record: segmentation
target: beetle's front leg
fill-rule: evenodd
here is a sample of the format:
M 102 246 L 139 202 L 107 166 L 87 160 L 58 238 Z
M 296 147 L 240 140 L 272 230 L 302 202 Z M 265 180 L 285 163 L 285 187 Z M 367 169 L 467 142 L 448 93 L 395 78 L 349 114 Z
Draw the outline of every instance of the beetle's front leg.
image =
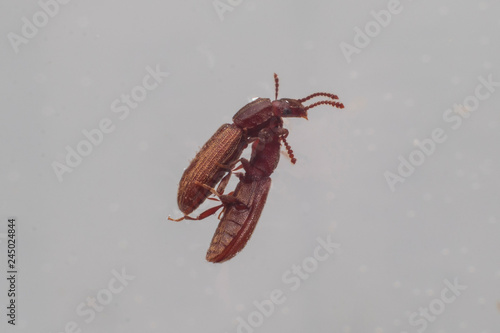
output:
M 281 138 L 287 138 L 289 134 L 289 132 L 286 128 L 280 127 L 278 128 L 273 129 L 273 130 L 274 133 Z
M 280 127 L 275 127 L 273 128 L 264 128 L 259 132 L 258 141 L 257 145 L 254 146 L 254 150 L 252 151 L 252 155 L 256 154 L 264 149 L 265 145 L 277 138 L 282 141 L 285 146 L 288 155 L 290 159 L 292 164 L 296 164 L 296 159 L 294 156 L 292 149 L 286 140 L 290 132 L 286 128 Z
M 259 136 L 255 137 L 248 138 L 249 142 L 256 142 L 252 147 L 252 155 L 256 153 L 257 151 L 261 151 L 263 150 L 265 145 L 274 140 L 275 135 L 274 133 L 277 129 L 266 127 L 259 131 L 258 135 Z M 286 131 L 288 130 L 281 128 L 287 132 L 289 131 Z

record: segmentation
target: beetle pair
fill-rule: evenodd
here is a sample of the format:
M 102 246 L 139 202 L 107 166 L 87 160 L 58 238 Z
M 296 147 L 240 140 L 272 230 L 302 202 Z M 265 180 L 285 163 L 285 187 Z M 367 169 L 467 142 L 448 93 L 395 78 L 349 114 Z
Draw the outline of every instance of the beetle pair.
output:
M 177 200 L 179 208 L 185 215 L 178 219 L 167 218 L 173 221 L 180 221 L 184 219 L 199 220 L 214 214 L 218 209 L 223 208 L 222 217 L 208 250 L 206 259 L 211 262 L 223 262 L 235 256 L 247 243 L 258 221 L 266 201 L 271 183 L 270 175 L 273 173 L 279 162 L 281 141 L 284 144 L 292 163 L 296 162 L 293 152 L 286 140 L 289 131 L 283 127 L 283 117 L 298 117 L 307 119 L 307 110 L 320 105 L 328 105 L 339 108 L 344 107 L 336 95 L 322 92 L 312 94 L 302 99 L 277 99 L 279 84 L 278 76 L 274 73 L 275 85 L 275 100 L 259 98 L 247 104 L 233 116 L 233 124 L 223 124 L 204 145 L 185 171 L 179 184 Z M 233 169 L 239 161 L 243 170 L 245 173 L 238 173 L 239 182 L 234 192 L 227 195 L 223 194 Z M 201 205 L 212 194 L 220 199 L 221 204 L 205 211 L 195 218 L 188 215 Z M 240 159 L 242 152 L 252 142 L 252 154 L 250 160 Z M 319 96 L 330 98 L 306 106 L 302 103 Z M 213 188 L 218 184 L 217 190 Z

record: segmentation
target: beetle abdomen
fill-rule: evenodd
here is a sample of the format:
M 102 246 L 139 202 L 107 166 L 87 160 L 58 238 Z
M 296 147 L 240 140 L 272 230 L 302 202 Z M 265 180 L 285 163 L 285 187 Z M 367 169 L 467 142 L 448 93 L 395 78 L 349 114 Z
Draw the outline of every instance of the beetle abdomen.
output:
M 230 206 L 224 214 L 213 237 L 212 241 L 207 253 L 206 259 L 210 262 L 222 262 L 230 259 L 243 249 L 250 238 L 263 210 L 271 184 L 271 177 L 266 177 L 260 180 L 251 182 L 246 182 L 240 181 L 235 190 L 234 195 L 239 201 L 248 207 L 247 209 L 242 209 L 235 206 Z
M 243 150 L 247 144 L 243 135 L 243 130 L 232 124 L 223 124 L 205 144 L 197 154 L 188 167 L 184 172 L 179 184 L 178 196 L 177 197 L 179 209 L 185 214 L 189 214 L 201 205 L 210 194 L 210 191 L 196 184 L 196 182 L 208 185 L 210 187 L 214 187 L 229 170 L 223 166 L 229 166 L 239 159 Z

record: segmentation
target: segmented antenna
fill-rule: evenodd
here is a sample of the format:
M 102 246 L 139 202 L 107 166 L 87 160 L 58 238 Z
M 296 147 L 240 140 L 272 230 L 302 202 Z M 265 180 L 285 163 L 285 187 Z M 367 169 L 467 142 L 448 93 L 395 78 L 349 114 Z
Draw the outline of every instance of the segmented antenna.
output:
M 321 105 L 326 104 L 342 109 L 344 108 L 344 106 L 341 102 L 331 101 L 321 101 L 317 102 L 305 107 L 306 112 L 307 110 L 315 107 Z
M 302 103 L 312 98 L 319 96 L 328 97 L 335 100 L 339 98 L 338 97 L 337 95 L 323 92 L 317 92 L 319 93 L 314 93 L 304 98 L 300 99 L 297 100 L 301 103 Z
M 293 164 L 295 164 L 297 160 L 296 159 L 294 156 L 293 151 L 288 143 L 285 138 L 285 136 L 281 136 L 280 138 L 283 142 L 287 151 L 288 156 L 290 157 L 292 165 Z
M 275 100 L 277 100 L 278 93 L 279 87 L 279 79 L 277 74 L 275 73 L 274 72 L 275 88 Z

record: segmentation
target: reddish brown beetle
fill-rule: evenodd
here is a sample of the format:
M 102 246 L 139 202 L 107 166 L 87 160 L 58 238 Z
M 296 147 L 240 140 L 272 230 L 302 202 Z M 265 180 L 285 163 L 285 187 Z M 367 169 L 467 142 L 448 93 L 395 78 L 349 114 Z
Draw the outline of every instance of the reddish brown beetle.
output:
M 320 92 L 312 94 L 302 99 L 283 99 L 277 100 L 279 83 L 278 76 L 274 73 L 275 83 L 275 101 L 265 98 L 259 98 L 249 103 L 239 110 L 233 117 L 233 124 L 224 124 L 217 131 L 206 143 L 191 162 L 183 174 L 179 186 L 177 199 L 179 208 L 186 216 L 199 207 L 210 194 L 210 188 L 221 182 L 217 190 L 219 194 L 223 192 L 229 178 L 224 176 L 232 169 L 249 143 L 259 138 L 265 140 L 266 131 L 262 131 L 274 124 L 282 124 L 282 117 L 301 117 L 307 119 L 307 110 L 325 104 L 340 108 L 344 107 L 342 103 L 335 101 L 339 98 L 333 94 Z M 318 96 L 328 97 L 332 99 L 321 101 L 305 106 L 301 103 Z M 296 160 L 291 155 L 293 164 Z M 287 134 L 287 129 L 282 130 Z M 199 184 L 207 185 L 201 187 Z
M 270 176 L 278 165 L 280 154 L 280 139 L 284 140 L 284 136 L 279 136 L 279 128 L 275 134 L 268 138 L 267 142 L 256 141 L 253 145 L 252 150 L 252 156 L 250 160 L 242 159 L 242 165 L 246 174 L 238 174 L 240 180 L 234 192 L 233 196 L 237 201 L 228 204 L 223 203 L 225 211 L 214 235 L 206 256 L 207 261 L 214 262 L 222 262 L 230 259 L 243 249 L 250 238 L 263 210 L 271 184 L 271 180 Z
M 326 104 L 343 109 L 343 104 L 335 101 L 321 101 L 305 107 L 301 103 L 317 96 L 325 96 L 336 100 L 337 96 L 326 93 L 316 93 L 300 100 L 286 99 L 272 101 L 260 98 L 248 104 L 235 114 L 233 118 L 234 124 L 224 124 L 208 141 L 196 156 L 184 173 L 179 186 L 178 200 L 179 206 L 186 215 L 173 221 L 204 219 L 223 207 L 223 215 L 210 245 L 206 258 L 209 262 L 221 262 L 231 259 L 246 245 L 258 221 L 265 204 L 271 183 L 270 176 L 278 165 L 280 154 L 280 141 L 283 141 L 292 162 L 295 163 L 293 152 L 286 141 L 288 131 L 284 129 L 282 117 L 298 117 L 307 118 L 307 110 L 319 105 Z M 239 182 L 234 192 L 227 195 L 222 194 L 230 175 L 224 176 L 238 161 L 243 150 L 253 140 L 251 160 L 241 159 L 241 163 L 246 173 L 238 173 Z M 195 218 L 188 216 L 186 211 L 193 212 L 211 193 L 218 197 L 222 204 L 207 210 Z M 274 73 L 276 90 L 275 96 L 277 97 L 279 84 L 277 75 Z M 223 178 L 217 189 L 212 188 Z
M 280 140 L 285 141 L 283 130 L 280 126 L 265 129 L 268 133 L 265 139 L 257 139 L 252 146 L 252 155 L 250 161 L 243 158 L 241 162 L 246 173 L 237 173 L 240 180 L 234 192 L 228 195 L 221 195 L 214 189 L 200 183 L 200 185 L 218 197 L 222 204 L 209 209 L 196 218 L 186 216 L 180 219 L 201 220 L 213 214 L 222 207 L 224 208 L 222 218 L 214 235 L 207 253 L 206 259 L 211 262 L 222 262 L 230 259 L 238 253 L 248 242 L 263 210 L 271 184 L 270 176 L 277 167 L 280 156 Z M 288 154 L 292 154 L 291 149 Z

